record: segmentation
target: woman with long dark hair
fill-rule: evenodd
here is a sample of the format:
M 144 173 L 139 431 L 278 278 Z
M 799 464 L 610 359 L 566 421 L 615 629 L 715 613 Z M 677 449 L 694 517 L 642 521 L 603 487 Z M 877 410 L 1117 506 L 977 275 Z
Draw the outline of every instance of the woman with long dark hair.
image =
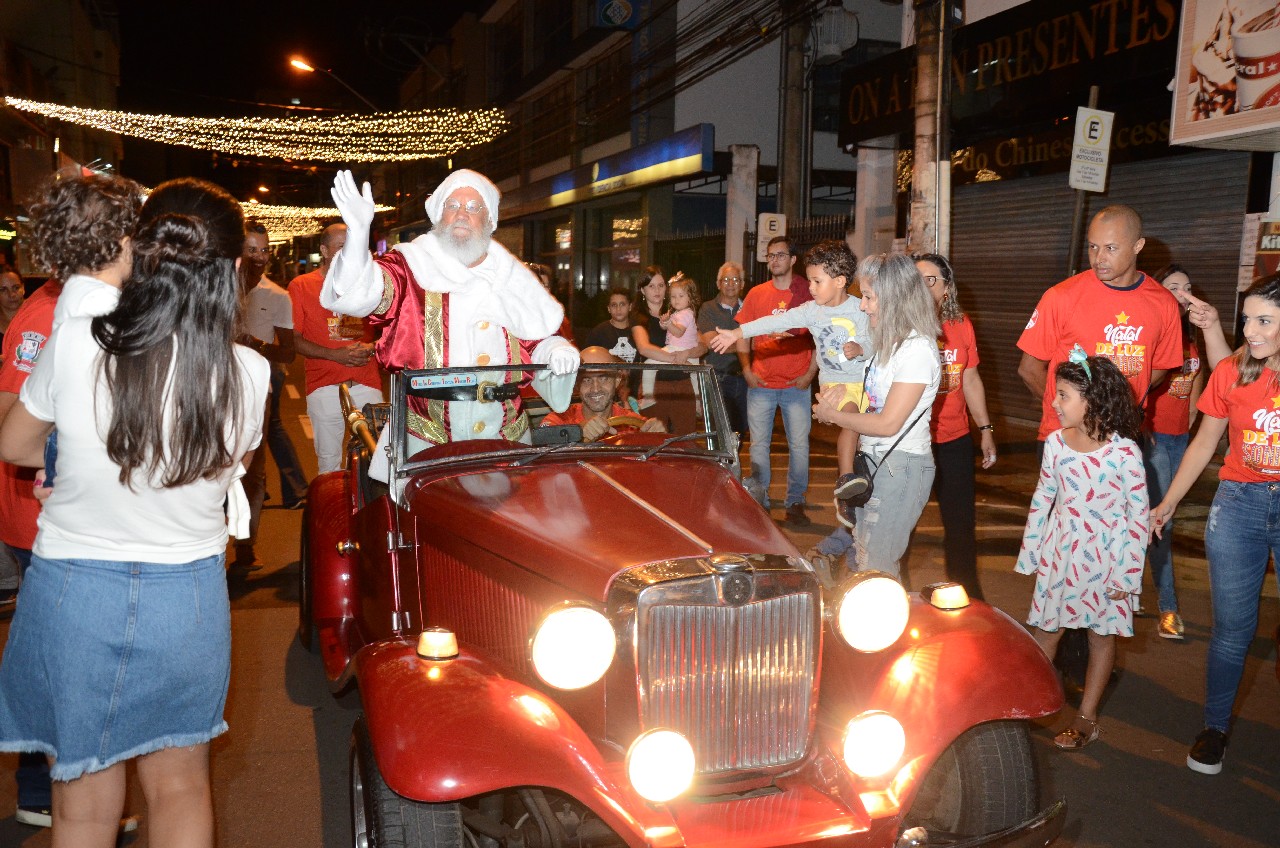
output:
M 55 332 L 0 430 L 0 458 L 17 465 L 40 466 L 45 437 L 55 424 L 59 433 L 58 479 L 44 508 L 30 566 L 0 666 L 0 750 L 37 750 L 51 757 L 54 783 L 53 845 L 113 846 L 125 794 L 125 762 L 134 758 L 148 804 L 151 841 L 165 846 L 210 846 L 213 842 L 213 814 L 208 765 L 209 741 L 227 729 L 223 714 L 230 669 L 230 621 L 224 562 L 228 534 L 222 505 L 238 467 L 258 443 L 270 376 L 267 360 L 235 343 L 240 304 L 237 264 L 244 240 L 240 205 L 213 184 L 184 178 L 158 186 L 144 206 L 133 243 L 134 267 L 115 310 L 97 318 L 71 318 Z

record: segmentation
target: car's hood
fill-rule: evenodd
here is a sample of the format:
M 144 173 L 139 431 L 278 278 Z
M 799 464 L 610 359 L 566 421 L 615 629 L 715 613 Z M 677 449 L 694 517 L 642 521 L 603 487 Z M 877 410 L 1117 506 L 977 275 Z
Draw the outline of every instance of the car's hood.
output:
M 726 469 L 706 459 L 674 456 L 638 461 L 634 458 L 602 457 L 581 461 L 543 460 L 524 467 L 458 474 L 409 488 L 410 509 L 418 516 L 420 532 L 448 532 L 495 554 L 548 575 L 552 580 L 602 595 L 610 577 L 619 570 L 643 563 L 723 552 L 796 554 L 796 549 Z

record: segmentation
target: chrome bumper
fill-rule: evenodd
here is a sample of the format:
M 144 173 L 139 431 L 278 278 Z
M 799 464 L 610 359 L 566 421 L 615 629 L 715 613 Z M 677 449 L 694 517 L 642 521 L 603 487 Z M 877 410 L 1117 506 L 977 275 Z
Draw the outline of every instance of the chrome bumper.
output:
M 1026 821 L 1001 831 L 956 841 L 946 839 L 932 840 L 925 829 L 918 827 L 907 830 L 896 841 L 895 848 L 925 848 L 944 845 L 948 848 L 1044 848 L 1058 838 L 1065 824 L 1067 805 L 1065 799 L 1061 799 Z

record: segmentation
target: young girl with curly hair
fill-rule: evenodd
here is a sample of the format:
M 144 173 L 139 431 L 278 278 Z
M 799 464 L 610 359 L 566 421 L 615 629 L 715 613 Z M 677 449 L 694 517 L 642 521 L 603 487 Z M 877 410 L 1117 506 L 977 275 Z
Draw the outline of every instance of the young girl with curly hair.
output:
M 1087 628 L 1090 651 L 1079 715 L 1054 740 L 1057 747 L 1074 751 L 1091 743 L 1099 736 L 1098 705 L 1114 664 L 1116 635 L 1133 636 L 1132 602 L 1141 589 L 1143 568 L 1150 531 L 1146 477 L 1138 440 L 1142 418 L 1126 379 L 1111 361 L 1103 357 L 1088 357 L 1078 346 L 1055 371 L 1056 391 L 1052 405 L 1063 427 L 1047 436 L 1038 486 L 1032 500 L 1016 571 L 1037 576 L 1028 622 L 1040 647 L 1052 660 L 1064 628 Z

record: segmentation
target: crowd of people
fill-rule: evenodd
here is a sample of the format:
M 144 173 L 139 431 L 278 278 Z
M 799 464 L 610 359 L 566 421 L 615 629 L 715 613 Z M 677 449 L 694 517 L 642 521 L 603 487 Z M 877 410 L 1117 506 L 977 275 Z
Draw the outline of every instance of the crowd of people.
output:
M 824 584 L 835 585 L 846 572 L 876 570 L 897 575 L 931 491 L 940 503 L 947 577 L 982 599 L 976 554 L 975 471 L 999 460 L 973 325 L 963 311 L 953 268 L 944 255 L 854 257 L 844 241 L 822 241 L 800 256 L 788 237 L 774 238 L 765 251 L 770 277 L 746 292 L 743 266 L 728 261 L 716 272 L 715 297 L 702 302 L 697 281 L 649 266 L 636 288 L 608 291 L 608 319 L 588 331 L 580 354 L 544 266 L 523 263 L 491 238 L 498 220 L 499 191 L 485 176 L 461 169 L 447 177 L 426 202 L 432 231 L 380 257 L 367 248 L 375 207 L 370 189 L 340 171 L 333 194 L 344 221 L 323 230 L 320 268 L 282 284 L 268 278 L 269 233 L 219 187 L 189 178 L 162 184 L 146 199 L 128 179 L 99 175 L 61 179 L 32 210 L 33 251 L 54 276 L 25 300 L 18 275 L 0 268 L 0 319 L 5 325 L 0 385 L 0 604 L 22 589 L 0 665 L 0 751 L 19 751 L 19 821 L 54 826 L 54 845 L 107 845 L 138 819 L 124 814 L 124 763 L 136 760 L 154 838 L 171 845 L 212 845 L 209 742 L 223 731 L 230 658 L 227 578 L 257 568 L 254 540 L 267 493 L 264 441 L 278 465 L 280 506 L 291 510 L 305 503 L 307 481 L 279 412 L 286 365 L 300 356 L 319 472 L 340 468 L 343 450 L 342 388 L 359 404 L 380 402 L 385 372 L 454 365 L 546 364 L 530 386 L 555 410 L 545 423 L 578 425 L 586 442 L 626 427 L 660 433 L 666 424 L 643 413 L 663 391 L 690 391 L 685 374 L 651 371 L 631 386 L 604 362 L 707 363 L 717 376 L 731 427 L 750 441 L 746 491 L 770 510 L 773 424 L 781 412 L 787 450 L 784 521 L 806 528 L 811 422 L 837 426 L 836 529 L 806 555 Z M 1021 377 L 1043 405 L 1040 472 L 1015 570 L 1035 577 L 1026 623 L 1050 658 L 1068 633 L 1088 634 L 1080 711 L 1054 739 L 1061 749 L 1081 749 L 1098 738 L 1101 697 L 1114 664 L 1116 636 L 1131 636 L 1147 562 L 1157 591 L 1160 637 L 1184 638 L 1168 541 L 1175 509 L 1227 435 L 1230 444 L 1206 532 L 1213 605 L 1204 723 L 1186 762 L 1199 773 L 1220 771 L 1269 553 L 1280 548 L 1272 523 L 1280 462 L 1263 441 L 1280 386 L 1280 279 L 1266 279 L 1245 293 L 1243 346 L 1231 352 L 1215 309 L 1193 295 L 1187 271 L 1172 265 L 1152 277 L 1138 270 L 1143 225 L 1135 210 L 1114 205 L 1096 214 L 1088 229 L 1089 270 L 1046 290 L 1021 337 Z M 410 452 L 463 438 L 529 439 L 520 385 L 502 383 L 479 403 L 474 389 L 432 388 L 411 399 L 406 424 Z

